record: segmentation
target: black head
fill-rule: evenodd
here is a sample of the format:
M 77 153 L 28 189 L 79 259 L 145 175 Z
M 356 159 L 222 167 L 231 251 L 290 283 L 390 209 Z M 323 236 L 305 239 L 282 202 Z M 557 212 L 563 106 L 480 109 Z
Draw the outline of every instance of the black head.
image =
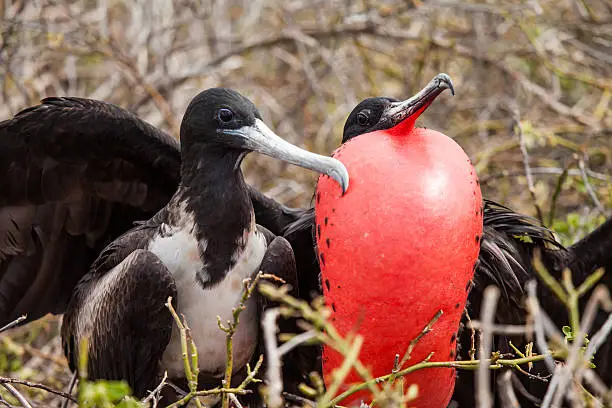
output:
M 261 120 L 261 116 L 255 105 L 249 100 L 233 89 L 221 88 L 211 88 L 200 93 L 190 102 L 184 115 L 181 127 L 181 145 L 188 150 L 198 144 L 217 145 L 227 148 L 234 148 L 246 150 L 245 141 L 227 134 L 225 131 L 238 129 L 244 127 L 255 126 L 257 119 Z
M 342 142 L 343 143 L 359 135 L 379 130 L 385 129 L 385 120 L 381 121 L 383 114 L 390 104 L 396 102 L 400 101 L 390 97 L 372 97 L 361 101 L 350 113 L 345 123 Z
M 454 90 L 452 82 L 449 76 L 445 74 L 439 74 L 431 80 L 427 86 L 414 96 L 404 101 L 400 101 L 390 97 L 380 97 L 368 98 L 359 103 L 352 111 L 349 115 L 345 124 L 344 129 L 342 143 L 362 134 L 380 130 L 387 130 L 410 118 L 414 120 L 446 89 L 450 89 L 454 96 Z
M 223 88 L 212 88 L 198 94 L 189 104 L 181 125 L 181 146 L 183 160 L 195 159 L 198 154 L 204 154 L 221 157 L 228 157 L 228 153 L 234 153 L 232 166 L 237 169 L 242 159 L 249 152 L 256 151 L 281 160 L 328 175 L 333 178 L 341 185 L 343 192 L 348 188 L 349 177 L 345 166 L 336 159 L 312 153 L 291 144 L 278 136 L 264 123 L 258 110 L 252 102 L 234 90 Z

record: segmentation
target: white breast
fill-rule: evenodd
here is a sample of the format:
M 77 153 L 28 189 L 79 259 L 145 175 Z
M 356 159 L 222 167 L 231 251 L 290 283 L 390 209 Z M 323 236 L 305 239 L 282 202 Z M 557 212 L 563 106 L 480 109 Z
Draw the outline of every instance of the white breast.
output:
M 225 370 L 226 358 L 226 350 L 225 333 L 219 329 L 217 322 L 218 315 L 224 323 L 232 318 L 232 309 L 237 306 L 242 296 L 243 280 L 252 276 L 258 271 L 267 247 L 265 238 L 254 229 L 249 233 L 244 250 L 237 257 L 237 263 L 227 274 L 225 279 L 218 284 L 208 289 L 203 289 L 196 280 L 196 272 L 204 266 L 199 258 L 198 243 L 192 232 L 192 225 L 188 224 L 171 231 L 168 237 L 158 237 L 151 242 L 148 249 L 160 258 L 174 276 L 177 290 L 177 312 L 184 315 L 197 347 L 200 372 L 222 376 Z M 240 317 L 240 323 L 233 339 L 234 368 L 238 369 L 246 364 L 251 357 L 257 344 L 258 326 L 256 297 L 251 297 Z M 177 326 L 173 325 L 171 340 L 163 355 L 161 368 L 168 371 L 169 376 L 184 376 L 184 367 L 181 355 L 180 338 Z

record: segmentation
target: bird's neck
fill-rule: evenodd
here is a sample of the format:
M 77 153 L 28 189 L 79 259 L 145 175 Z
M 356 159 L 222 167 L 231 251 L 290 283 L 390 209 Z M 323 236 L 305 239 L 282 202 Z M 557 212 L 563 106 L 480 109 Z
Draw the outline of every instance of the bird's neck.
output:
M 184 211 L 193 215 L 195 236 L 200 244 L 200 257 L 205 267 L 198 277 L 204 287 L 211 286 L 223 280 L 227 272 L 233 267 L 238 256 L 245 248 L 249 234 L 255 226 L 253 208 L 240 167 L 240 163 L 243 153 L 239 151 L 218 151 L 208 148 L 199 151 L 195 149 L 183 154 L 182 181 L 174 201 L 183 205 Z

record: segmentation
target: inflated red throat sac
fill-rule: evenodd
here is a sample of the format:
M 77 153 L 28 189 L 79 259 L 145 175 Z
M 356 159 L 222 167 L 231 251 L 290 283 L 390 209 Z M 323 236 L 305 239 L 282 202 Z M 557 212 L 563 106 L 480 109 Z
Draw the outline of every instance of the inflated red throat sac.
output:
M 316 235 L 325 303 L 332 309 L 331 320 L 342 336 L 355 331 L 365 339 L 358 357 L 375 377 L 392 373 L 396 354 L 403 357 L 409 345 L 438 312 L 443 311 L 429 332 L 417 343 L 404 367 L 418 363 L 432 353 L 430 361 L 451 361 L 455 359 L 457 331 L 471 285 L 479 251 L 483 225 L 482 196 L 476 172 L 464 150 L 449 137 L 437 131 L 414 127 L 415 120 L 444 89 L 453 89 L 448 75 L 440 74 L 417 95 L 389 114 L 396 123 L 390 128 L 357 136 L 336 150 L 332 156 L 344 163 L 349 173 L 351 184 L 343 196 L 338 184 L 326 176 L 319 177 L 315 205 L 317 230 Z M 427 368 L 405 375 L 404 384 L 418 384 L 418 397 L 407 404 L 416 407 L 447 407 L 455 385 L 455 370 L 450 368 Z M 330 385 L 332 372 L 342 364 L 344 356 L 326 346 L 322 354 L 325 383 Z M 370 392 L 361 392 L 338 403 L 345 406 L 354 406 L 372 399 Z M 344 392 L 351 383 L 363 381 L 353 370 L 345 382 Z

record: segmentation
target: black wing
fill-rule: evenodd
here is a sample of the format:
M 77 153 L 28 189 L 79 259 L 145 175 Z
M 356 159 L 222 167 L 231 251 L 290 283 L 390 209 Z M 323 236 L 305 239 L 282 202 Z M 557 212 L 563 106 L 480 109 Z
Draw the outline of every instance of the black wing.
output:
M 0 326 L 27 312 L 29 322 L 50 312 L 63 313 L 78 278 L 85 274 L 104 246 L 132 227 L 135 221 L 148 219 L 167 203 L 177 188 L 180 174 L 180 148 L 175 139 L 119 107 L 99 101 L 77 98 L 47 98 L 39 105 L 24 110 L 11 119 L 0 123 L 0 243 Z
M 313 207 L 302 211 L 299 218 L 294 222 L 286 226 L 282 233 L 284 238 L 290 243 L 293 249 L 298 270 L 298 278 L 301 297 L 305 300 L 310 301 L 322 295 L 322 288 L 320 278 L 320 269 L 317 257 L 316 238 L 314 234 L 315 212 Z
M 551 231 L 542 225 L 534 218 L 517 213 L 506 207 L 485 198 L 483 212 L 483 235 L 479 257 L 479 261 L 475 274 L 475 293 L 470 295 L 470 299 L 482 296 L 481 290 L 490 285 L 495 285 L 499 287 L 503 295 L 501 299 L 502 303 L 498 310 L 498 319 L 505 322 L 518 324 L 519 320 L 525 314 L 522 308 L 522 302 L 526 283 L 537 276 L 532 267 L 533 251 L 537 248 L 543 251 L 545 257 L 549 252 L 554 255 L 568 252 L 555 239 Z M 479 312 L 479 301 L 477 307 Z
M 282 231 L 289 225 L 299 220 L 305 210 L 287 207 L 268 197 L 249 185 L 247 185 L 249 194 L 253 205 L 255 217 L 257 224 L 264 227 L 276 236 L 282 235 Z
M 62 344 L 72 372 L 77 369 L 81 342 L 86 337 L 88 341 L 88 379 L 126 380 L 136 396 L 142 398 L 160 382 L 159 366 L 163 353 L 169 342 L 173 323 L 172 316 L 164 304 L 171 295 L 175 308 L 177 295 L 174 279 L 166 267 L 155 254 L 144 250 L 156 228 L 158 218 L 154 217 L 151 221 L 142 224 L 128 232 L 106 247 L 84 278 L 78 282 L 66 311 L 62 328 Z

